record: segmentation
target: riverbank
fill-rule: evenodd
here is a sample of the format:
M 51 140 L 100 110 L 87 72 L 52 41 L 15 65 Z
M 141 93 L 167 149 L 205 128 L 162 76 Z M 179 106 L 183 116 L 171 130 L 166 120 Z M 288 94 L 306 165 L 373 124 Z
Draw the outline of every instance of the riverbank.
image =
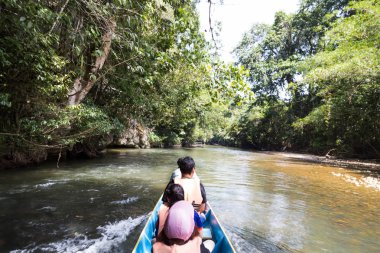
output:
M 380 174 L 380 161 L 375 159 L 370 160 L 352 159 L 340 159 L 332 157 L 320 156 L 309 154 L 291 153 L 287 152 L 281 153 L 283 156 L 292 159 L 301 160 L 307 162 L 317 163 L 337 167 L 341 167 L 356 170 L 367 170 L 375 172 Z
M 362 159 L 340 159 L 332 157 L 321 156 L 310 154 L 305 153 L 267 151 L 263 153 L 276 153 L 288 158 L 307 162 L 323 164 L 332 166 L 337 167 L 341 167 L 356 170 L 369 170 L 380 174 L 380 161 L 377 159 L 368 160 Z M 6 169 L 15 169 L 29 167 L 34 167 L 43 163 L 43 161 L 37 162 L 35 161 L 27 163 L 17 163 L 4 159 L 0 159 L 0 171 Z M 202 148 L 206 145 L 198 146 L 192 146 L 192 148 Z M 179 148 L 181 146 L 175 146 L 175 148 Z M 129 147 L 128 149 L 134 149 Z M 252 152 L 258 152 L 257 150 Z M 77 157 L 73 159 L 78 159 Z

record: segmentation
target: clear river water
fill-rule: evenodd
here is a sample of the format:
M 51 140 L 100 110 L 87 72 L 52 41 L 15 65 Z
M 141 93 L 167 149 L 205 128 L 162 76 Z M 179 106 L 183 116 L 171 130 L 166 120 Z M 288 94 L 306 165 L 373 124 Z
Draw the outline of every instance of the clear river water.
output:
M 229 148 L 208 146 L 204 148 L 182 149 L 108 150 L 106 155 L 100 159 L 62 162 L 57 169 L 55 162 L 46 163 L 38 168 L 6 171 L 0 172 L 0 252 L 131 252 L 147 218 L 166 185 L 179 157 L 188 155 L 194 158 L 198 173 L 205 187 L 208 200 L 238 252 L 380 252 L 380 177 L 368 171 L 353 171 L 304 161 L 301 155 L 290 155 L 285 153 L 257 152 Z

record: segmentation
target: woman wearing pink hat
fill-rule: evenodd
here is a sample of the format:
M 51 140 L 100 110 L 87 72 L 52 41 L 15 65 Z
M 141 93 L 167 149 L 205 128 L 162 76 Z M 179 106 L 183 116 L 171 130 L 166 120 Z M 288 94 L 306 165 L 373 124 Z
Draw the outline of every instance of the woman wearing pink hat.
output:
M 213 247 L 207 250 L 202 243 L 202 239 L 200 234 L 198 230 L 195 225 L 194 218 L 194 208 L 189 202 L 185 201 L 178 201 L 170 208 L 168 216 L 165 223 L 164 230 L 158 235 L 157 240 L 153 245 L 153 253 L 196 253 L 211 252 Z

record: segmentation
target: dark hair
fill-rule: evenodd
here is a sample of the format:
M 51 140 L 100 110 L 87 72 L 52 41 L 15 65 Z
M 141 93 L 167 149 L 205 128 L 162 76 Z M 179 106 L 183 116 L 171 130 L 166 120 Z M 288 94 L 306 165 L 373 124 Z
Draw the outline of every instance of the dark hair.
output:
M 185 156 L 187 157 L 180 158 L 178 159 L 177 164 L 179 167 L 182 174 L 191 174 L 192 171 L 195 166 L 195 164 L 194 159 L 189 156 Z
M 166 190 L 166 195 L 170 206 L 177 202 L 178 201 L 184 200 L 184 190 L 182 186 L 178 184 L 174 184 L 174 183 L 168 186 Z

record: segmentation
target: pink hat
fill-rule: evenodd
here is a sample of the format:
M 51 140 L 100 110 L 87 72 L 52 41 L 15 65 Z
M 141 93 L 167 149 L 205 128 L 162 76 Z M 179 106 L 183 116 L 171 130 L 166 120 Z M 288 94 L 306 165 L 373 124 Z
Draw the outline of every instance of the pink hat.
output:
M 185 201 L 178 201 L 169 209 L 169 213 L 166 221 L 164 230 L 166 235 L 169 239 L 180 239 L 186 242 L 190 238 L 194 230 L 195 225 L 194 220 L 194 208 L 189 202 Z

